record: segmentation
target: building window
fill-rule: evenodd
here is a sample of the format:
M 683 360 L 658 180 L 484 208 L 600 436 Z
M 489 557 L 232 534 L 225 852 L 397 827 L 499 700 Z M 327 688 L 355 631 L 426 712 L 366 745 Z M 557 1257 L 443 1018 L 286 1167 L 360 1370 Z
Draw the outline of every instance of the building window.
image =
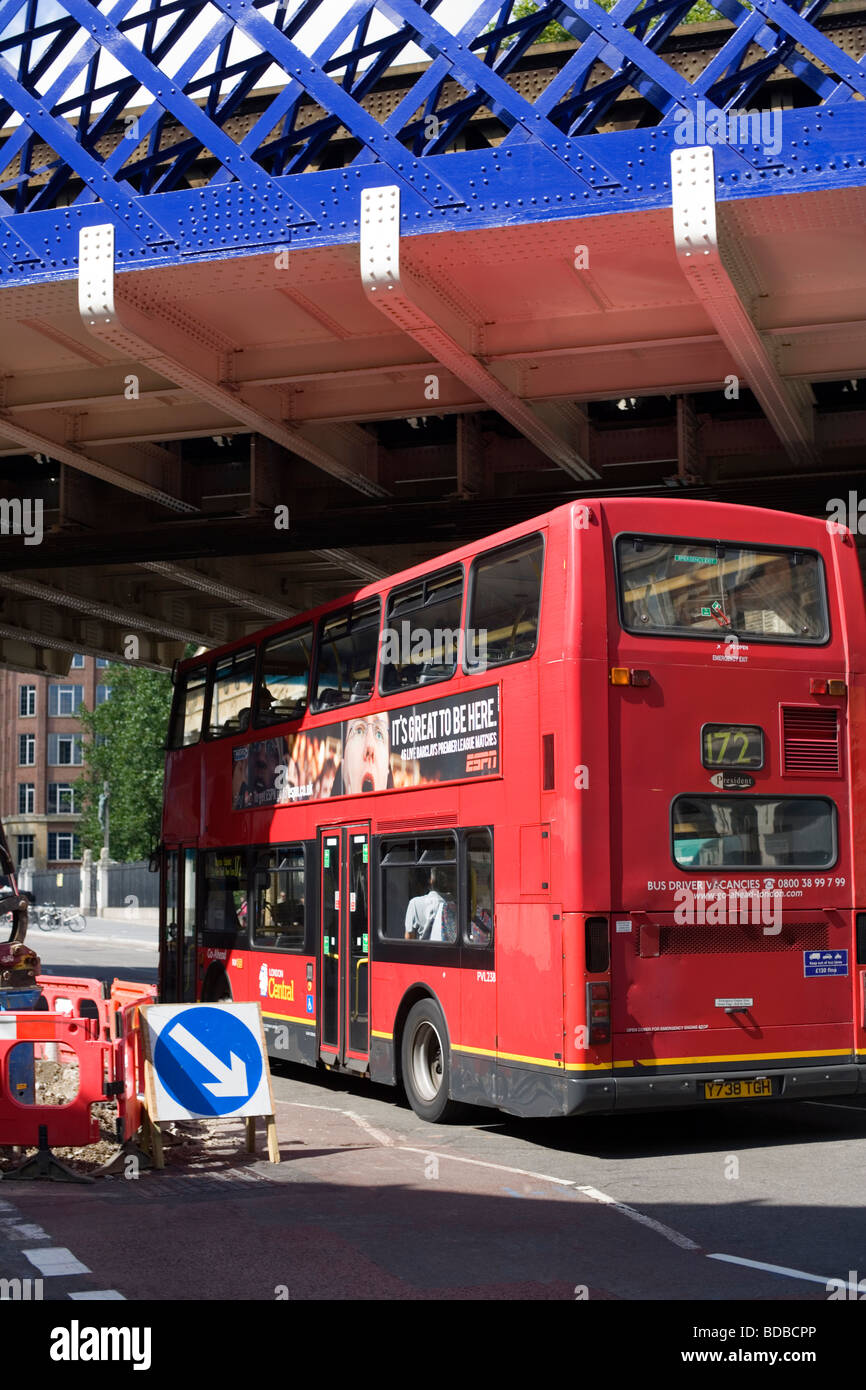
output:
M 36 712 L 36 687 L 33 685 L 21 685 L 19 688 L 19 717 L 25 717 L 34 716 Z
M 83 669 L 85 666 L 85 657 L 81 654 L 75 654 L 73 656 L 70 669 Z
M 77 713 L 83 699 L 83 687 L 79 685 L 58 685 L 49 687 L 49 700 L 48 715 L 54 717 L 72 716 Z
M 80 837 L 69 832 L 48 832 L 48 861 L 71 861 L 80 858 Z
M 110 664 L 109 660 L 104 658 L 97 658 L 95 663 L 97 668 L 107 668 Z
M 24 859 L 32 859 L 34 856 L 34 842 L 35 838 L 33 834 L 17 835 L 17 861 L 19 869 Z
M 111 690 L 110 686 L 103 684 L 98 684 L 96 687 L 96 706 L 98 706 L 105 702 L 110 696 Z
M 35 784 L 29 783 L 18 783 L 18 815 L 24 815 L 33 814 L 35 810 Z
M 78 766 L 82 764 L 82 734 L 48 734 L 48 766 Z
M 60 815 L 69 814 L 75 814 L 76 810 L 75 801 L 75 788 L 72 784 L 64 783 L 48 783 L 47 813 Z
M 36 743 L 35 734 L 28 733 L 19 735 L 19 766 L 30 766 L 35 764 L 35 747 Z

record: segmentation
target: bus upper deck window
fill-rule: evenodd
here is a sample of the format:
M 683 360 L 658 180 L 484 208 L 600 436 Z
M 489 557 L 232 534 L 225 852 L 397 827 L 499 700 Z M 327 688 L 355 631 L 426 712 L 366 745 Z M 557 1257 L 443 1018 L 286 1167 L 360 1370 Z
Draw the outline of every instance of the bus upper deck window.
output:
M 392 592 L 388 597 L 385 624 L 380 645 L 381 667 L 380 690 L 383 695 L 449 679 L 455 673 L 460 643 L 460 626 L 463 584 L 462 566 L 432 575 Z
M 252 697 L 255 656 L 254 647 L 225 657 L 217 663 L 214 673 L 208 732 L 210 738 L 226 737 L 245 730 L 249 726 Z
M 380 600 L 376 598 L 364 601 L 323 619 L 318 640 L 316 686 L 312 709 L 318 711 L 368 699 L 373 694 L 379 634 Z
M 256 694 L 255 724 L 260 725 L 277 723 L 301 718 L 307 709 L 309 674 L 312 650 L 312 627 L 308 626 L 270 639 L 263 646 L 261 674 Z
M 465 667 L 467 671 L 483 671 L 493 666 L 526 659 L 534 654 L 537 642 L 543 561 L 543 542 L 540 536 L 533 537 L 479 557 L 473 565 L 465 642 Z
M 190 670 L 180 676 L 175 688 L 169 744 L 170 749 L 188 746 L 197 742 L 201 736 L 207 678 L 207 667 L 201 666 Z

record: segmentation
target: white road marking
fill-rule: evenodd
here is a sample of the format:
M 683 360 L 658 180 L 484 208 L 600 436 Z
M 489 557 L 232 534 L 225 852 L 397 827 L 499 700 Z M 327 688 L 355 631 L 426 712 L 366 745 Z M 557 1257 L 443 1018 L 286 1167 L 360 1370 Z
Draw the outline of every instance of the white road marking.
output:
M 826 1287 L 831 1283 L 836 1287 L 862 1293 L 863 1289 L 856 1284 L 835 1277 L 821 1276 L 787 1267 L 752 1260 L 741 1257 L 718 1253 L 708 1254 L 707 1258 L 719 1261 L 736 1264 L 747 1267 L 788 1277 L 821 1284 Z
M 354 1112 L 347 1110 L 341 1112 L 351 1119 L 368 1134 L 378 1142 L 385 1146 L 392 1146 L 396 1143 L 394 1139 L 376 1128 L 361 1116 Z
M 674 1229 L 624 1204 L 592 1187 L 586 1186 L 576 1186 L 577 1191 L 596 1201 L 611 1207 L 628 1218 L 654 1231 L 670 1242 L 683 1249 L 698 1252 L 702 1249 L 698 1244 Z
M 49 1236 L 40 1225 L 32 1224 L 20 1224 L 4 1221 L 0 1223 L 3 1228 L 3 1232 L 8 1238 L 16 1240 L 49 1240 Z
M 404 1145 L 399 1145 L 399 1151 L 417 1153 L 427 1157 L 433 1154 L 437 1157 L 481 1167 L 528 1177 L 565 1187 L 574 1188 L 575 1184 L 570 1180 L 559 1178 L 529 1170 L 471 1158 L 432 1148 L 423 1149 Z
M 91 1272 L 89 1268 L 77 1259 L 67 1247 L 51 1247 L 23 1251 L 24 1256 L 46 1277 L 65 1276 Z
M 521 1168 L 480 1160 L 438 1149 L 424 1149 L 397 1143 L 354 1112 L 339 1107 L 290 1101 L 278 1100 L 276 1104 L 323 1110 L 345 1115 L 357 1123 L 381 1144 L 396 1147 L 398 1152 L 414 1153 L 427 1157 L 433 1152 L 438 1157 L 465 1164 L 528 1177 L 569 1189 L 613 1209 L 625 1217 L 653 1231 L 681 1249 L 704 1254 L 700 1245 L 676 1230 L 646 1215 L 591 1186 L 579 1185 L 570 1180 Z M 705 1256 L 710 1259 L 736 1264 L 779 1275 L 826 1285 L 832 1281 L 835 1286 L 862 1292 L 857 1285 L 785 1267 L 718 1253 Z M 851 1109 L 855 1107 L 839 1106 L 837 1108 Z M 815 1104 L 829 1104 L 821 1102 L 805 1102 Z

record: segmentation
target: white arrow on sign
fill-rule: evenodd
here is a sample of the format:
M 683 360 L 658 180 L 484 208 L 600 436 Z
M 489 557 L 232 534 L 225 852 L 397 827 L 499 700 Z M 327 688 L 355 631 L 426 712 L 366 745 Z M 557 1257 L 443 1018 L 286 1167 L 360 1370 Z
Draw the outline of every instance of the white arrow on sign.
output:
M 179 1022 L 167 1034 L 181 1047 L 218 1079 L 210 1083 L 204 1083 L 204 1088 L 210 1090 L 215 1097 L 246 1097 L 248 1093 L 246 1064 L 231 1051 L 229 1067 L 217 1057 L 198 1039 Z

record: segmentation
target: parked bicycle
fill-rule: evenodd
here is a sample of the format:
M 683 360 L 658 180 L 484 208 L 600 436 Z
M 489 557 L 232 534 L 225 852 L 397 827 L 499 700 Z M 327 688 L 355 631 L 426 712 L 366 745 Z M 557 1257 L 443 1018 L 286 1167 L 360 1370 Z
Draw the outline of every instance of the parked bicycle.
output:
M 86 922 L 84 915 L 70 907 L 62 907 L 52 903 L 45 903 L 33 908 L 33 915 L 41 931 L 51 931 L 59 929 L 65 924 L 71 932 L 81 932 L 85 930 Z

